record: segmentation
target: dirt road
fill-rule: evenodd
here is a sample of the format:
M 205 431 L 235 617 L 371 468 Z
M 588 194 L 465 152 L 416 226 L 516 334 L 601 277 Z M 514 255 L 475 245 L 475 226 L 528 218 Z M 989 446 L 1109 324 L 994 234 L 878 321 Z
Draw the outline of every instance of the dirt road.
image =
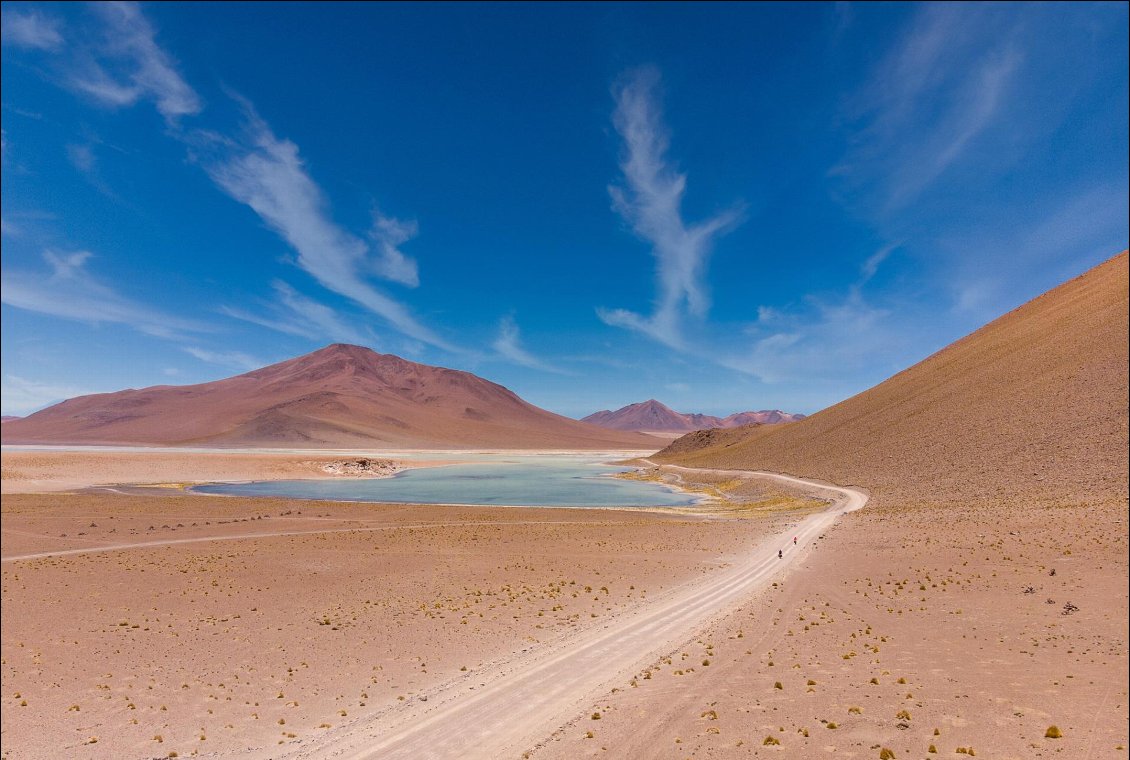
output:
M 741 477 L 770 478 L 830 496 L 834 501 L 826 511 L 807 517 L 787 535 L 774 537 L 744 559 L 720 571 L 652 599 L 635 610 L 585 628 L 561 640 L 525 649 L 423 694 L 417 694 L 367 720 L 341 724 L 317 738 L 303 743 L 283 757 L 364 760 L 372 758 L 493 758 L 518 757 L 547 739 L 555 730 L 581 713 L 615 686 L 624 687 L 635 676 L 680 645 L 710 621 L 793 565 L 820 535 L 844 513 L 863 507 L 869 497 L 861 490 L 824 485 L 780 474 L 748 472 Z M 670 467 L 674 470 L 735 476 L 736 472 Z
M 268 538 L 345 533 L 358 533 L 440 528 L 458 528 L 467 526 L 467 522 L 422 522 L 418 523 L 368 527 L 363 525 L 335 528 L 319 528 L 304 530 L 283 530 L 199 536 L 190 538 L 147 540 L 94 545 L 73 548 L 12 555 L 0 557 L 0 562 L 5 563 L 87 554 L 143 549 L 188 544 L 248 540 Z M 525 525 L 569 525 L 572 521 L 475 521 L 475 526 L 494 525 L 504 526 Z M 5 528 L 2 532 L 45 538 L 49 537 L 41 534 Z M 341 522 L 358 522 L 355 520 L 344 520 Z M 321 518 L 307 518 L 307 520 L 316 520 Z

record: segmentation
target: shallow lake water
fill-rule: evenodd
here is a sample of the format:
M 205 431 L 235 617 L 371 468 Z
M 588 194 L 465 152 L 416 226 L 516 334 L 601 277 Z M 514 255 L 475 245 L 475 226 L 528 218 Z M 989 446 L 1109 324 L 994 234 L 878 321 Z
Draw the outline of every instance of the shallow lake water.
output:
M 195 486 L 193 492 L 245 496 L 262 496 L 366 502 L 567 507 L 669 507 L 693 505 L 699 501 L 696 496 L 655 483 L 626 480 L 612 477 L 614 473 L 630 471 L 629 467 L 607 465 L 590 457 L 506 457 L 495 460 L 406 470 L 391 478 L 271 481 Z

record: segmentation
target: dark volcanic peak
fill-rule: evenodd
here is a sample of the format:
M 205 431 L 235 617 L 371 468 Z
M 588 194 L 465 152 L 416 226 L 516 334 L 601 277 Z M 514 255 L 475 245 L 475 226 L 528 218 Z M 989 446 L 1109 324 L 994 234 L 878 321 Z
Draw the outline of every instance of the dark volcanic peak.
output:
M 66 443 L 246 446 L 473 448 L 577 448 L 654 449 L 654 440 L 646 436 L 612 431 L 565 418 L 529 404 L 508 389 L 467 372 L 421 364 L 354 345 L 334 344 L 308 354 L 226 379 L 190 386 L 162 386 L 75 398 L 2 426 L 4 443 Z
M 615 411 L 604 410 L 585 417 L 582 421 L 613 429 L 639 431 L 689 431 L 713 428 L 729 428 L 752 424 L 773 424 L 803 419 L 804 415 L 787 413 L 776 410 L 741 412 L 723 418 L 704 414 L 676 412 L 654 398 L 647 401 L 631 404 Z

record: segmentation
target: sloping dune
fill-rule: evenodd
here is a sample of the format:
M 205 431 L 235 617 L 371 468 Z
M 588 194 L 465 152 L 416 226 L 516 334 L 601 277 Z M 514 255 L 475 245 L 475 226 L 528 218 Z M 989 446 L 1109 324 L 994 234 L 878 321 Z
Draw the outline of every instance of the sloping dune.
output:
M 878 386 L 795 424 L 695 433 L 674 441 L 657 459 L 701 466 L 772 470 L 870 488 L 878 504 L 893 496 L 948 500 L 1028 494 L 1045 499 L 1127 494 L 1128 255 L 1125 251 L 1105 263 L 1027 303 Z

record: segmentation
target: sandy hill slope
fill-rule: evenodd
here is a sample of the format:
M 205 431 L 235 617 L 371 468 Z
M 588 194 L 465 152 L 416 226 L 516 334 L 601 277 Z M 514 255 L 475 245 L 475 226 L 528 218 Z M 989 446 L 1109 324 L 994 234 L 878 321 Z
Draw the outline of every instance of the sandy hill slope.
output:
M 508 389 L 466 372 L 423 365 L 356 346 L 335 344 L 307 355 L 227 379 L 191 386 L 164 386 L 79 397 L 3 425 L 3 443 L 55 443 L 297 447 L 606 448 L 655 449 L 655 439 L 644 435 L 608 430 L 557 415 L 527 403 Z
M 787 413 L 776 410 L 750 411 L 732 414 L 726 417 L 720 417 L 702 414 L 677 412 L 656 400 L 652 399 L 647 401 L 628 405 L 615 411 L 603 410 L 584 417 L 582 421 L 612 429 L 632 431 L 681 431 L 686 432 L 711 428 L 726 428 L 752 424 L 773 424 L 803 419 L 804 415 Z
M 797 423 L 785 426 L 693 433 L 674 442 L 657 457 L 662 460 L 704 466 L 778 471 L 871 488 L 881 504 L 890 496 L 941 501 L 1028 495 L 1043 500 L 1125 497 L 1127 491 L 1128 351 L 1128 257 L 1125 251 L 1105 263 L 1031 301 L 875 387 Z

